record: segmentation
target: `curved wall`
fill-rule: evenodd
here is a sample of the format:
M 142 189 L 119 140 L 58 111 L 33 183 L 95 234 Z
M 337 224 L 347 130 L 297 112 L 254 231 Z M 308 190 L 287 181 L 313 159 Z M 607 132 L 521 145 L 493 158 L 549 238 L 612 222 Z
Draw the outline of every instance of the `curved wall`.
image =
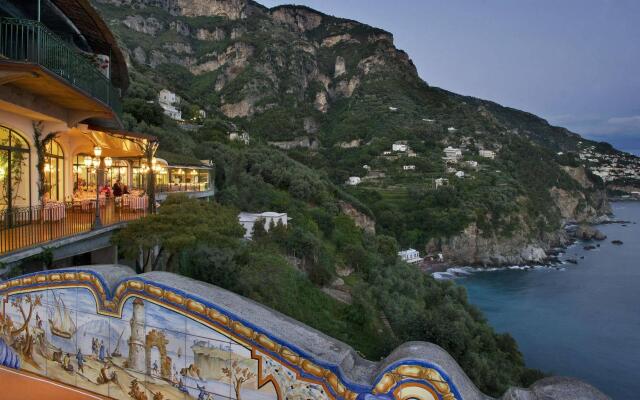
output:
M 0 295 L 5 300 L 0 325 L 3 338 L 20 357 L 22 369 L 60 382 L 114 398 L 183 399 L 229 398 L 234 399 L 343 399 L 388 398 L 428 400 L 462 398 L 456 386 L 439 366 L 426 360 L 409 360 L 402 357 L 383 366 L 362 360 L 347 346 L 255 303 L 217 288 L 170 274 L 153 273 L 135 276 L 127 267 L 58 270 L 28 275 L 0 284 Z M 290 341 L 254 324 L 259 319 L 270 319 L 298 337 Z M 216 302 L 217 297 L 222 303 L 235 302 L 253 321 L 248 320 Z M 190 284 L 195 292 L 210 289 L 209 297 L 186 291 Z M 314 353 L 307 351 L 309 346 L 320 346 Z M 166 284 L 167 278 L 175 284 Z

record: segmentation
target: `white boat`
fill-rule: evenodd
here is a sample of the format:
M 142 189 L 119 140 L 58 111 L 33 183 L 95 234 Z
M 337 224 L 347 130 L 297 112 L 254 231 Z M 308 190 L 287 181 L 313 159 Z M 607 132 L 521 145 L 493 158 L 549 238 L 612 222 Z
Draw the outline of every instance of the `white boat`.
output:
M 55 304 L 55 308 L 53 314 L 52 319 L 49 319 L 49 326 L 52 334 L 69 340 L 75 333 L 77 329 L 76 324 L 65 305 L 63 299 L 52 292 Z

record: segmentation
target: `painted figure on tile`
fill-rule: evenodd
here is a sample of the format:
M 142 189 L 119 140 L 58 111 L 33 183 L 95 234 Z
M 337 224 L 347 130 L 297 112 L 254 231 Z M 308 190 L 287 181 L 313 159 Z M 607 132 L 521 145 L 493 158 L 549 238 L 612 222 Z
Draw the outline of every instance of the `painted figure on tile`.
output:
M 74 368 L 72 364 L 71 363 L 71 358 L 69 353 L 64 353 L 61 364 L 63 369 L 68 372 L 72 373 L 74 372 Z
M 105 350 L 104 341 L 102 340 L 100 340 L 99 351 L 99 359 L 102 363 L 105 359 Z
M 78 366 L 78 372 L 80 372 L 84 373 L 84 357 L 82 353 L 80 348 L 79 347 L 76 356 L 76 358 Z
M 97 384 L 105 384 L 111 382 L 118 384 L 118 378 L 116 372 L 111 369 L 112 365 L 111 361 L 105 361 L 100 371 L 100 373 L 97 379 Z
M 204 386 L 197 385 L 197 389 L 199 390 L 198 400 L 213 400 L 212 394 L 206 391 L 206 386 L 202 385 Z

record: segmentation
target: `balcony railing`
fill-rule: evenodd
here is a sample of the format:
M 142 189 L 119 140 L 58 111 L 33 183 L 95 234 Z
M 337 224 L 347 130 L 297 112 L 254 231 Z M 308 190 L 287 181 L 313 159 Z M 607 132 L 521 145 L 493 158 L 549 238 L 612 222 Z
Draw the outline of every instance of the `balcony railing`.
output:
M 16 61 L 36 63 L 53 73 L 63 78 L 72 85 L 109 106 L 119 115 L 122 110 L 119 90 L 114 87 L 109 80 L 91 61 L 72 46 L 57 36 L 41 23 L 36 21 L 11 18 L 0 18 L 0 55 Z
M 175 183 L 171 184 L 156 184 L 156 193 L 161 193 L 184 192 L 203 192 L 209 190 L 209 183 Z
M 89 232 L 93 227 L 95 216 L 95 201 L 81 202 L 52 203 L 42 206 L 26 207 L 0 211 L 0 255 L 16 251 L 82 233 Z M 102 226 L 108 226 L 121 222 L 139 219 L 147 214 L 146 207 L 136 206 L 132 202 L 116 201 L 112 199 L 101 199 L 99 203 L 99 209 Z

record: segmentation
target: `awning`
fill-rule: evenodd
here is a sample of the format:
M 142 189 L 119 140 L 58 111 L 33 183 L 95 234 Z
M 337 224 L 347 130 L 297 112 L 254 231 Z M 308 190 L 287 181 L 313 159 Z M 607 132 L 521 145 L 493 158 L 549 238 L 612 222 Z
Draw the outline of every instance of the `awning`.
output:
M 140 158 L 145 156 L 144 150 L 150 142 L 158 142 L 154 136 L 137 133 L 120 131 L 111 131 L 92 129 L 94 127 L 78 128 L 74 128 L 61 134 L 57 139 L 66 142 L 73 148 L 73 154 L 85 154 L 92 155 L 95 146 L 100 146 L 102 149 L 102 156 L 116 158 Z

